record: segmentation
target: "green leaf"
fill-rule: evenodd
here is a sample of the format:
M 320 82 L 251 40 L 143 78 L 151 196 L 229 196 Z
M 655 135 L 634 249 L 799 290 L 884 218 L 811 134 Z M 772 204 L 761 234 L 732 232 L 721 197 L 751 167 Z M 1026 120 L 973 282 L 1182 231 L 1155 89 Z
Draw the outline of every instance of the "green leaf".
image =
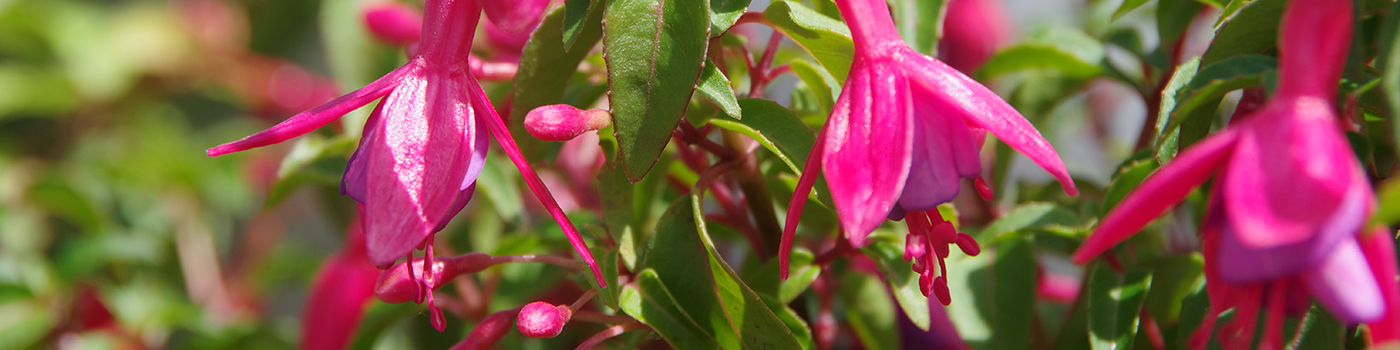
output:
M 1142 267 L 1152 269 L 1152 287 L 1147 296 L 1145 307 L 1157 320 L 1159 324 L 1169 324 L 1179 319 L 1182 309 L 1182 303 L 1193 290 L 1194 284 L 1203 274 L 1203 263 L 1202 256 L 1198 254 L 1166 256 L 1143 263 Z
M 730 80 L 720 71 L 714 63 L 707 59 L 705 62 L 705 66 L 696 89 L 719 106 L 723 112 L 737 119 L 741 119 L 741 108 L 734 93 Z
M 624 169 L 630 181 L 636 182 L 649 172 L 660 156 L 687 107 L 704 63 L 710 25 L 707 1 L 610 0 L 605 15 L 604 36 L 604 51 L 610 88 L 609 97 L 615 130 Z
M 795 173 L 800 175 L 817 136 L 787 108 L 767 99 L 746 98 L 738 101 L 738 105 L 751 115 L 750 119 L 734 120 L 721 118 L 712 120 L 711 123 L 722 128 L 742 133 L 754 139 L 777 156 Z
M 1007 240 L 997 246 L 993 272 L 994 307 L 996 311 L 993 322 L 991 343 L 995 349 L 1028 349 L 1030 344 L 1029 336 L 1032 332 L 1032 325 L 1035 313 L 1030 311 L 1035 310 L 1037 266 L 1034 244 L 1030 237 L 1021 237 Z
M 707 232 L 698 198 L 693 196 L 685 196 L 677 200 L 658 221 L 642 266 L 655 270 L 663 283 L 671 289 L 682 308 L 696 319 L 701 328 L 714 335 L 719 347 L 727 349 L 773 347 L 790 349 L 801 347 L 795 336 L 772 311 L 762 304 L 758 295 L 741 281 L 715 250 Z
M 1123 199 L 1139 185 L 1142 181 L 1159 167 L 1158 163 L 1155 158 L 1148 157 L 1144 159 L 1131 159 L 1120 166 L 1105 191 L 1103 202 L 1100 208 L 1100 217 L 1105 216 Z
M 521 151 L 528 159 L 535 160 L 542 159 L 552 147 L 549 143 L 537 139 L 526 132 L 523 123 L 525 115 L 535 108 L 546 105 L 562 103 L 568 84 L 580 63 L 588 53 L 588 49 L 567 50 L 563 32 L 552 30 L 536 30 L 527 42 L 521 56 L 519 68 L 512 84 L 510 93 L 512 105 L 509 119 L 510 130 Z M 582 48 L 592 47 L 601 37 L 602 10 L 595 9 L 589 11 L 570 47 L 577 44 Z M 564 18 L 569 10 L 567 6 L 554 9 L 540 24 L 540 28 L 556 28 L 564 25 Z
M 502 218 L 511 219 L 518 217 L 524 210 L 524 206 L 522 194 L 515 180 L 517 177 L 515 168 L 509 160 L 499 156 L 488 156 L 476 180 L 476 190 L 491 203 Z
M 779 274 L 779 260 L 771 259 L 755 269 L 744 273 L 743 279 L 758 295 L 775 296 L 777 301 L 783 304 L 790 303 L 811 285 L 820 274 L 822 269 L 812 264 L 815 258 L 810 251 L 802 247 L 794 247 L 789 258 L 789 279 L 780 281 Z
M 876 350 L 891 350 L 900 349 L 900 341 L 899 332 L 896 326 L 897 317 L 894 307 L 877 277 L 859 273 L 848 273 L 842 279 L 838 294 L 847 308 L 847 320 L 865 349 Z
M 308 183 L 317 183 L 327 185 L 339 185 L 346 166 L 347 155 L 352 152 L 358 144 L 356 138 L 340 137 L 329 139 L 314 135 L 308 135 L 297 140 L 293 148 L 282 161 L 279 167 L 277 177 L 264 203 L 264 208 L 275 207 L 293 191 Z
M 656 330 L 672 346 L 678 349 L 697 349 L 710 350 L 719 348 L 714 338 L 698 325 L 693 318 L 680 308 L 680 304 L 660 279 L 655 270 L 647 269 L 639 273 L 635 283 L 624 286 L 620 296 L 620 307 L 624 312 Z
M 1222 8 L 1223 10 L 1218 19 L 1215 25 L 1215 29 L 1219 29 L 1222 25 L 1230 20 L 1246 5 L 1255 1 L 1256 0 L 1229 0 L 1228 4 Z
M 1015 207 L 985 227 L 979 236 L 979 240 L 985 244 L 1000 244 L 1005 241 L 1023 236 L 1015 233 L 1030 231 L 1050 232 L 1068 234 L 1077 234 L 1088 230 L 1079 226 L 1084 224 L 1082 219 L 1072 211 L 1048 202 L 1028 202 Z
M 1159 0 L 1157 12 L 1157 26 L 1159 39 L 1158 52 L 1170 55 L 1175 43 L 1179 42 L 1197 15 L 1201 12 L 1202 4 L 1189 0 Z
M 1266 52 L 1277 44 L 1277 32 L 1284 7 L 1287 2 L 1283 0 L 1256 0 L 1243 7 L 1235 17 L 1218 29 L 1215 38 L 1201 60 L 1201 66 L 1209 66 L 1230 57 L 1245 54 L 1261 54 Z
M 933 56 L 937 55 L 937 43 L 943 34 L 942 30 L 946 16 L 947 0 L 894 0 L 896 9 L 894 13 L 896 23 L 901 36 L 905 42 L 918 52 Z
M 1124 0 L 1123 2 L 1111 17 L 1115 20 L 1123 15 L 1139 7 L 1147 2 L 1147 0 Z
M 600 26 L 597 21 L 602 17 L 597 17 L 597 13 L 601 11 L 595 4 L 606 0 L 595 1 L 589 0 L 566 0 L 564 5 L 562 27 L 561 27 L 564 52 L 567 52 L 572 50 L 574 44 L 587 27 L 591 26 L 595 28 Z
M 811 54 L 838 82 L 844 82 L 849 72 L 853 57 L 854 47 L 849 28 L 843 23 L 809 8 L 795 1 L 774 1 L 762 14 L 777 30 L 781 31 Z
M 607 281 L 608 287 L 600 287 L 591 269 L 585 269 L 586 277 L 584 278 L 591 287 L 598 292 L 599 299 L 606 305 L 615 309 L 619 307 L 619 299 L 621 291 L 617 282 L 618 272 L 618 256 L 616 247 L 611 248 L 595 247 L 590 249 L 596 259 L 600 261 L 601 266 L 604 276 L 603 280 Z
M 1160 164 L 1166 164 L 1177 152 L 1176 139 L 1180 134 L 1168 128 L 1171 118 L 1171 114 L 1175 109 L 1178 100 L 1177 96 L 1185 94 L 1191 82 L 1199 69 L 1201 62 L 1199 57 L 1194 57 L 1185 63 L 1176 67 L 1172 76 L 1162 90 L 1162 96 L 1157 123 L 1155 127 L 1158 141 L 1156 156 Z
M 748 8 L 751 0 L 709 0 L 710 22 L 710 36 L 720 36 L 733 26 Z
M 1209 131 L 1221 101 L 1227 93 L 1235 90 L 1263 85 L 1266 76 L 1276 71 L 1276 62 L 1272 57 L 1260 55 L 1242 55 L 1229 58 L 1201 69 L 1191 76 L 1191 82 L 1173 91 L 1172 110 L 1163 109 L 1158 118 L 1167 117 L 1165 130 L 1181 129 L 1194 132 L 1183 133 L 1178 148 L 1189 146 L 1204 136 L 1204 131 Z M 1164 98 L 1163 107 L 1168 105 Z
M 1210 302 L 1208 294 L 1205 288 L 1205 280 L 1204 276 L 1200 276 L 1195 281 L 1190 288 L 1190 293 L 1181 302 L 1181 306 L 1176 343 L 1185 346 L 1193 333 L 1204 323 L 1206 317 L 1217 317 L 1210 314 Z
M 1400 222 L 1400 180 L 1388 180 L 1379 186 L 1377 211 L 1372 217 L 1371 223 L 1387 225 L 1391 225 Z
M 1090 277 L 1088 302 L 1090 337 L 1091 348 L 1097 350 L 1130 349 L 1137 331 L 1144 300 L 1151 285 L 1152 275 L 1151 270 L 1137 269 L 1128 272 L 1124 277 L 1105 265 L 1096 265 Z
M 1299 337 L 1296 342 L 1290 344 L 1285 348 L 1292 349 L 1340 350 L 1345 348 L 1347 337 L 1347 327 L 1318 305 L 1314 303 L 1300 323 Z
M 790 67 L 793 71 L 811 91 L 821 109 L 822 116 L 829 115 L 834 105 L 834 101 L 839 97 L 841 90 L 841 84 L 825 70 L 816 68 L 808 61 L 804 59 L 799 59 L 791 62 Z
M 1004 49 L 988 60 L 976 74 L 981 79 L 992 79 L 1009 73 L 1027 70 L 1048 70 L 1057 71 L 1074 78 L 1087 79 L 1101 74 L 1102 70 L 1101 63 L 1104 59 L 1104 45 L 1096 39 L 1077 29 L 1058 27 L 1053 27 L 1033 35 L 1028 42 Z
M 598 194 L 600 199 L 603 213 L 603 222 L 609 233 L 613 238 L 619 240 L 620 255 L 625 265 L 630 269 L 634 269 L 639 258 L 637 247 L 641 247 L 643 240 L 637 226 L 636 215 L 634 204 L 634 189 L 627 179 L 622 169 L 611 163 L 604 166 L 597 175 Z
M 760 295 L 760 296 L 767 307 L 776 314 L 779 318 L 797 338 L 802 350 L 812 350 L 816 348 L 812 337 L 812 332 L 806 321 L 792 309 L 788 307 L 784 303 L 769 297 Z
M 928 330 L 930 320 L 929 311 L 929 299 L 920 291 L 919 275 L 912 270 L 911 263 L 904 260 L 903 255 L 905 247 L 904 236 L 890 231 L 877 230 L 868 237 L 866 246 L 862 247 L 861 251 L 874 262 L 884 278 L 904 313 L 915 325 L 924 330 Z
M 1400 30 L 1400 6 L 1392 6 L 1382 28 L 1379 40 L 1382 44 L 1381 50 L 1375 60 L 1375 64 L 1381 72 L 1381 84 L 1392 118 L 1400 115 L 1400 92 L 1400 45 L 1396 45 L 1397 34 Z M 1391 121 L 1392 138 L 1400 139 L 1400 122 Z M 1400 151 L 1400 142 L 1394 142 L 1397 151 Z

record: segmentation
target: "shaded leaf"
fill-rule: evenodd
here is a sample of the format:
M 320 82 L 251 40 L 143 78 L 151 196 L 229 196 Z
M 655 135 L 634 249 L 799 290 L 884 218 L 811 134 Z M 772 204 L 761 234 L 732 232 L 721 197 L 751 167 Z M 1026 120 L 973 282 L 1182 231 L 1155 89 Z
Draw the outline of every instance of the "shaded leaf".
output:
M 839 97 L 841 90 L 841 84 L 825 70 L 814 67 L 806 60 L 801 59 L 792 61 L 789 65 L 795 75 L 797 75 L 812 93 L 821 109 L 822 116 L 829 115 L 834 105 L 834 101 Z
M 1031 329 L 1035 313 L 1028 310 L 1035 310 L 1037 265 L 1033 241 L 1028 237 L 1019 237 L 1006 240 L 997 246 L 993 272 L 994 308 L 996 313 L 993 322 L 991 343 L 995 349 L 1029 349 Z
M 1135 189 L 1142 181 L 1159 167 L 1158 163 L 1155 158 L 1129 160 L 1120 166 L 1105 190 L 1103 202 L 1099 212 L 1101 217 L 1110 212 L 1124 198 Z
M 794 1 L 774 1 L 762 14 L 773 25 L 775 30 L 779 30 L 806 50 L 839 82 L 844 82 L 852 63 L 854 47 L 849 28 L 844 23 L 820 13 Z
M 710 22 L 710 36 L 717 36 L 721 35 L 734 25 L 747 9 L 751 0 L 709 0 Z
M 947 0 L 895 0 L 893 15 L 901 36 L 905 42 L 918 52 L 933 56 L 937 56 L 937 44 L 941 37 L 946 15 Z
M 1007 48 L 999 52 L 987 61 L 976 74 L 979 78 L 990 79 L 1014 72 L 1028 70 L 1053 70 L 1075 78 L 1085 79 L 1099 75 L 1102 71 L 1101 64 L 1104 59 L 1104 45 L 1096 39 L 1076 29 L 1057 27 L 1053 27 L 1032 36 L 1028 42 Z
M 1287 2 L 1283 0 L 1255 0 L 1244 6 L 1235 17 L 1227 22 L 1217 30 L 1215 38 L 1201 59 L 1201 66 L 1209 66 L 1230 57 L 1245 54 L 1260 54 L 1264 53 L 1277 44 L 1277 33 L 1284 7 Z
M 897 317 L 894 307 L 877 277 L 859 273 L 848 273 L 842 279 L 838 294 L 847 308 L 847 320 L 865 349 L 876 350 L 893 350 L 900 349 L 899 331 L 896 326 Z
M 1083 224 L 1081 218 L 1074 212 L 1049 202 L 1029 202 L 1017 206 L 991 223 L 986 226 L 979 236 L 978 240 L 990 245 L 1000 244 L 1004 242 L 1021 236 L 1014 233 L 1029 231 L 1051 232 L 1069 234 L 1076 234 L 1087 231 L 1087 227 L 1078 227 Z
M 1147 0 L 1125 0 L 1112 15 L 1112 19 L 1117 19 L 1123 15 L 1139 7 L 1147 2 Z
M 867 238 L 867 245 L 861 248 L 862 252 L 874 262 L 904 313 L 915 325 L 924 330 L 928 330 L 930 321 L 929 306 L 929 299 L 920 291 L 919 275 L 912 270 L 911 263 L 903 260 L 905 243 L 900 234 L 891 231 L 877 230 Z
M 1093 350 L 1131 349 L 1137 331 L 1144 300 L 1151 285 L 1152 275 L 1151 270 L 1137 269 L 1130 271 L 1125 275 L 1120 275 L 1107 266 L 1100 264 L 1093 269 L 1089 282 L 1088 309 L 1089 315 L 1090 343 Z
M 655 270 L 647 269 L 637 275 L 635 283 L 624 286 L 620 296 L 620 306 L 625 313 L 650 326 L 674 347 L 678 349 L 697 349 L 710 350 L 718 348 L 714 338 L 697 325 L 693 318 L 680 308 L 679 303 L 670 291 L 661 281 Z
M 815 258 L 812 252 L 803 247 L 794 247 L 790 254 L 789 265 L 789 279 L 780 281 L 779 274 L 779 265 L 777 259 L 771 259 L 751 271 L 745 271 L 743 279 L 757 294 L 776 297 L 776 301 L 783 304 L 789 303 L 809 287 L 821 273 L 821 267 L 811 265 Z
M 565 52 L 571 51 L 574 44 L 583 32 L 585 28 L 591 27 L 599 27 L 596 21 L 601 20 L 601 17 L 597 17 L 596 13 L 601 11 L 595 4 L 606 0 L 593 1 L 591 0 L 566 0 L 564 5 L 562 25 L 561 29 L 562 33 L 563 47 Z
M 605 15 L 604 55 L 608 72 L 609 96 L 614 128 L 623 167 L 630 181 L 637 182 L 648 173 L 659 158 L 688 105 L 704 61 L 710 28 L 708 1 L 614 0 L 609 2 Z

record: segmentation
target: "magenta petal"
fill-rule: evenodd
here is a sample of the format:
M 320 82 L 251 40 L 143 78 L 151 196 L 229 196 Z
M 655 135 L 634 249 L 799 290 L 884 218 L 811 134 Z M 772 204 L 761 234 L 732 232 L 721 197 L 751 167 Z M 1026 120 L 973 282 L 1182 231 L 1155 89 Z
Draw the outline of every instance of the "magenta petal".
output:
M 1368 264 L 1356 240 L 1344 240 L 1337 244 L 1329 256 L 1316 267 L 1303 273 L 1301 280 L 1324 307 L 1344 323 L 1353 324 L 1373 321 L 1380 318 L 1385 312 L 1385 301 Z
M 911 84 L 911 88 L 928 90 L 923 93 L 935 99 L 929 103 L 945 106 L 943 109 L 967 120 L 969 124 L 990 132 L 1007 145 L 1025 155 L 1056 178 L 1068 194 L 1077 195 L 1077 190 L 1061 159 L 1055 150 L 1025 118 L 997 95 L 976 81 L 937 60 L 903 47 L 896 57 L 902 61 L 905 70 L 917 85 Z
M 790 200 L 785 220 L 784 230 L 780 239 L 779 254 L 779 266 L 780 280 L 786 280 L 789 272 L 789 260 L 796 229 L 799 223 L 802 212 L 816 182 L 822 167 L 823 152 L 825 148 L 826 132 L 825 126 L 818 135 L 801 173 L 792 198 Z
M 1258 117 L 1247 123 L 1228 167 L 1222 176 L 1226 217 L 1240 242 L 1250 249 L 1262 249 L 1314 242 L 1322 224 L 1330 221 L 1350 189 L 1360 186 L 1369 192 L 1369 184 L 1362 173 L 1349 144 L 1335 124 L 1335 116 L 1326 100 L 1306 99 L 1272 101 L 1257 113 Z M 1354 234 L 1359 227 L 1358 223 L 1346 234 Z M 1358 211 L 1357 216 L 1367 215 Z
M 303 316 L 301 350 L 338 350 L 346 348 L 352 338 L 362 316 L 366 305 L 370 300 L 379 271 L 365 259 L 363 249 L 364 242 L 358 228 L 353 228 L 340 254 L 331 257 L 319 271 L 311 288 Z
M 956 112 L 947 111 L 922 89 L 915 89 L 913 96 L 915 110 L 913 144 L 909 177 L 898 204 L 908 210 L 918 211 L 929 210 L 956 197 L 961 186 L 960 178 L 974 178 L 980 174 L 980 162 L 971 132 Z
M 1366 324 L 1369 332 L 1368 344 L 1374 349 L 1388 345 L 1392 346 L 1400 344 L 1400 280 L 1400 271 L 1397 271 L 1395 243 L 1395 238 L 1387 227 L 1376 227 L 1368 234 L 1361 235 L 1358 240 L 1380 289 L 1385 303 L 1385 314 L 1380 318 Z
M 1223 226 L 1219 254 L 1216 258 L 1222 260 L 1222 265 L 1230 267 L 1220 272 L 1221 279 L 1232 284 L 1260 282 L 1287 276 L 1316 265 L 1321 261 L 1335 254 L 1337 244 L 1353 240 L 1368 215 L 1369 186 L 1353 186 L 1341 203 L 1332 210 L 1329 217 L 1306 239 L 1294 243 L 1261 247 L 1251 246 L 1241 241 L 1242 231 L 1226 222 Z M 1222 198 L 1228 203 L 1228 197 Z
M 413 76 L 387 98 L 379 137 L 365 149 L 367 188 L 365 226 L 370 258 L 377 265 L 386 265 L 414 250 L 455 209 L 472 159 L 472 145 L 477 126 L 468 102 L 467 80 L 464 72 L 429 72 L 435 76 L 425 77 Z
M 823 167 L 843 229 L 854 247 L 863 246 L 865 237 L 883 222 L 901 193 L 909 173 L 913 131 L 910 102 L 907 94 L 896 93 L 906 82 L 901 76 L 881 67 L 862 68 L 867 62 L 858 57 L 827 124 Z
M 1128 238 L 1181 201 L 1190 193 L 1191 189 L 1202 183 L 1212 175 L 1229 159 L 1238 134 L 1235 130 L 1227 129 L 1211 136 L 1180 153 L 1177 157 L 1150 176 L 1112 210 L 1097 226 L 1094 231 L 1073 254 L 1074 263 L 1083 264 Z
M 541 16 L 548 5 L 550 0 L 482 0 L 485 12 L 489 20 L 502 30 L 508 33 L 515 33 L 533 29 L 541 20 Z
M 281 142 L 307 133 L 325 125 L 354 110 L 390 93 L 407 72 L 417 69 L 410 64 L 393 71 L 364 87 L 314 108 L 293 116 L 272 127 L 239 140 L 208 149 L 206 153 L 210 156 L 217 156 Z
M 365 203 L 364 195 L 365 177 L 365 163 L 360 156 L 366 144 L 377 142 L 378 129 L 380 128 L 381 116 L 385 104 L 382 100 L 370 114 L 363 129 L 361 139 L 357 148 L 348 159 L 345 173 L 342 178 L 340 189 L 341 194 L 348 196 L 361 204 Z

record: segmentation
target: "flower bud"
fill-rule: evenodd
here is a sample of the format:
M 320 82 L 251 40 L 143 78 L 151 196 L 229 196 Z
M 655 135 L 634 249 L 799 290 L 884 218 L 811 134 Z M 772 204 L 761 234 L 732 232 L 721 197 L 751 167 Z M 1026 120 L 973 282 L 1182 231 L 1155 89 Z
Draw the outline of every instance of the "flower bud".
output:
M 965 233 L 958 233 L 955 242 L 963 253 L 969 256 L 977 256 L 980 252 L 980 247 L 973 237 Z
M 524 306 L 519 313 L 516 325 L 519 331 L 526 336 L 536 338 L 551 338 L 556 336 L 561 332 L 564 325 L 571 319 L 572 311 L 566 306 L 560 305 L 556 306 L 542 301 L 536 301 Z
M 585 132 L 602 129 L 610 124 L 611 115 L 605 110 L 583 110 L 564 104 L 557 104 L 538 107 L 530 111 L 526 116 L 524 122 L 527 131 L 533 136 L 542 140 L 551 141 L 566 141 L 574 138 Z
M 370 4 L 364 7 L 363 19 L 368 30 L 374 37 L 382 41 L 398 45 L 406 45 L 420 40 L 422 27 L 422 16 L 419 11 L 404 4 L 392 2 Z
M 945 306 L 950 305 L 951 301 L 950 292 L 945 276 L 938 276 L 933 281 L 932 292 L 940 302 Z

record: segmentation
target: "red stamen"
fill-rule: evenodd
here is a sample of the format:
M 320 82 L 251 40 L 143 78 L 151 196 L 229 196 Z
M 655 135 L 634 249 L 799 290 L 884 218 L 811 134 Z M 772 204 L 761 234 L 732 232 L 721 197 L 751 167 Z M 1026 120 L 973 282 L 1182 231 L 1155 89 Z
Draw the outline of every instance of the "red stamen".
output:
M 941 303 L 945 306 L 950 305 L 951 301 L 950 293 L 945 276 L 939 276 L 934 280 L 933 287 L 933 291 L 940 303 Z
M 980 254 L 980 247 L 976 241 L 969 235 L 965 233 L 958 233 L 956 237 L 956 243 L 962 252 L 969 256 L 976 256 Z
M 1286 311 L 1287 290 L 1281 283 L 1271 283 L 1269 289 L 1267 313 L 1262 336 L 1258 349 L 1263 350 L 1275 350 L 1283 348 L 1283 339 L 1282 334 L 1283 318 Z
M 993 200 L 993 196 L 994 194 L 992 189 L 985 181 L 980 175 L 974 182 L 974 186 L 982 199 L 989 202 Z

